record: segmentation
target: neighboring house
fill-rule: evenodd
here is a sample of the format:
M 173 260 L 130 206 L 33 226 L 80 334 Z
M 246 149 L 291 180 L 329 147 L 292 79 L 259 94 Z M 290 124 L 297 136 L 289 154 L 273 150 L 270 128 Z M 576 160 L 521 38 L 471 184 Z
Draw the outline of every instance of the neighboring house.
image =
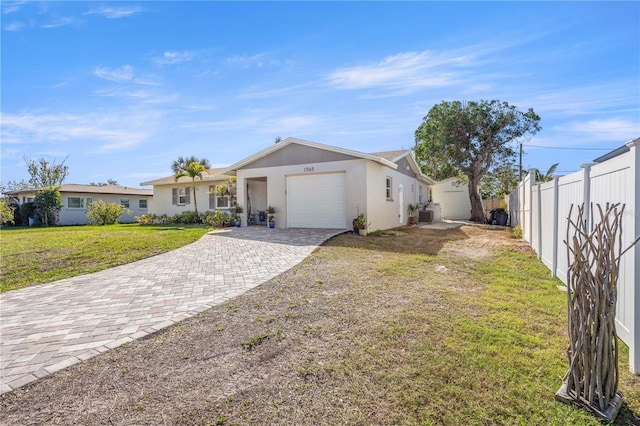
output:
M 141 183 L 141 186 L 153 185 L 154 205 L 150 212 L 158 215 L 165 214 L 171 216 L 185 212 L 194 210 L 194 192 L 195 194 L 199 213 L 218 209 L 224 211 L 231 211 L 231 201 L 228 196 L 218 196 L 217 187 L 225 184 L 230 177 L 222 174 L 223 169 L 211 169 L 204 172 L 202 178 L 196 177 L 194 182 L 190 177 L 181 177 L 177 181 L 173 175 L 168 177 L 158 179 Z
M 120 204 L 131 212 L 121 216 L 120 222 L 126 223 L 135 222 L 134 217 L 149 213 L 152 206 L 153 191 L 146 189 L 133 188 L 117 185 L 106 185 L 102 186 L 74 184 L 64 184 L 59 187 L 63 205 L 59 213 L 59 225 L 76 225 L 89 223 L 86 215 L 87 207 L 91 202 L 102 200 L 108 203 L 115 203 Z M 17 191 L 7 192 L 6 196 L 20 205 L 26 202 L 33 202 L 38 189 L 27 188 Z
M 372 230 L 387 229 L 408 224 L 408 204 L 425 203 L 430 200 L 429 187 L 435 182 L 423 175 L 410 150 L 384 152 L 369 154 L 292 138 L 288 138 L 221 171 L 222 175 L 233 175 L 237 177 L 237 200 L 244 210 L 242 222 L 246 225 L 248 216 L 272 206 L 276 209 L 275 219 L 277 228 L 323 228 L 352 229 L 352 220 L 360 213 L 364 213 Z M 159 198 L 154 185 L 154 196 Z
M 431 188 L 433 200 L 438 202 L 440 205 L 442 219 L 451 220 L 468 220 L 471 216 L 471 207 L 468 184 L 465 180 L 458 177 L 452 177 L 435 183 Z

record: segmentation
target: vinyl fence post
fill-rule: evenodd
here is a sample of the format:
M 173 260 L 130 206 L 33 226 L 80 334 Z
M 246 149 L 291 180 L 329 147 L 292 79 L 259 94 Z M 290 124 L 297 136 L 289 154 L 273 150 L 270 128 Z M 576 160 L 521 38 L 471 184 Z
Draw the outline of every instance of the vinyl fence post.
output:
M 632 282 L 636 285 L 631 285 L 633 301 L 632 312 L 632 319 L 631 342 L 629 345 L 629 359 L 630 369 L 635 375 L 640 375 L 640 269 L 640 244 L 636 244 L 633 248 L 633 259 Z M 632 224 L 633 230 L 627 230 L 632 232 L 632 240 L 636 236 L 640 235 L 640 187 L 638 184 L 640 181 L 640 137 L 625 144 L 630 148 L 631 154 L 631 168 L 630 173 L 634 183 L 629 193 L 630 201 L 626 208 L 633 208 L 634 219 Z
M 536 214 L 537 214 L 537 218 L 536 223 L 537 221 L 538 241 L 538 259 L 542 261 L 542 246 L 543 248 L 542 239 L 542 206 L 541 187 L 541 183 L 537 183 L 537 206 L 538 206 Z
M 587 230 L 591 229 L 592 218 L 591 217 L 591 183 L 590 174 L 591 168 L 595 163 L 587 163 L 581 165 L 583 172 L 582 181 L 583 179 L 583 202 L 585 211 L 584 214 L 584 218 Z
M 552 277 L 558 277 L 556 272 L 558 263 L 558 247 L 559 213 L 559 178 L 554 176 L 553 181 L 553 230 L 552 261 Z

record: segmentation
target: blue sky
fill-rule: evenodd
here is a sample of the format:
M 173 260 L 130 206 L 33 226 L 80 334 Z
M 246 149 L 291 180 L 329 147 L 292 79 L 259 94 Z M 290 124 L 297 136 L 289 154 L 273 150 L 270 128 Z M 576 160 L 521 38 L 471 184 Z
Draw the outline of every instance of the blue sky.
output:
M 542 131 L 525 142 L 524 168 L 537 167 L 545 171 L 552 163 L 560 162 L 559 171 L 570 172 L 606 152 L 583 148 L 613 149 L 640 135 L 640 2 L 135 2 L 1 2 L 1 181 L 28 179 L 23 158 L 66 159 L 71 171 L 66 183 L 103 182 L 110 178 L 128 186 L 171 174 L 170 165 L 178 156 L 206 157 L 214 167 L 231 164 L 271 145 L 276 137 L 294 137 L 366 152 L 412 148 L 416 129 L 431 107 L 441 101 L 499 99 L 525 110 L 532 107 L 541 117 Z

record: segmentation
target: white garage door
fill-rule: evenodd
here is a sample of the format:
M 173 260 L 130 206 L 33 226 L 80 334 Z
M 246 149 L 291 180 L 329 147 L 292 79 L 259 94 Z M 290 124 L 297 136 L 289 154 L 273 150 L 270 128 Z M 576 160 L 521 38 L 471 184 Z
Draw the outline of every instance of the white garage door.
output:
M 288 223 L 288 227 L 295 228 L 315 228 L 346 229 L 346 206 L 345 173 L 335 173 L 333 174 L 324 174 L 293 176 L 287 177 Z

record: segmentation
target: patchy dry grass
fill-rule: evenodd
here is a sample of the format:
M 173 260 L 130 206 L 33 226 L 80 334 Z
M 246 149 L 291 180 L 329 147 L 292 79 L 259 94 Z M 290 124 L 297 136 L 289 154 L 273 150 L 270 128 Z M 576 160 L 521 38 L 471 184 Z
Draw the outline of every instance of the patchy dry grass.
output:
M 22 288 L 33 285 L 45 283 L 86 273 L 94 272 L 172 250 L 195 241 L 208 231 L 203 227 L 180 228 L 167 226 L 140 226 L 135 224 L 125 225 L 120 224 L 104 226 L 75 226 L 40 228 L 1 228 L 0 233 L 0 252 L 2 256 L 2 269 L 0 273 L 0 292 Z
M 147 338 L 132 343 L 62 371 L 22 389 L 0 397 L 3 420 L 9 424 L 225 424 L 345 424 L 508 425 L 517 424 L 600 425 L 586 412 L 553 400 L 566 369 L 565 295 L 554 288 L 557 284 L 524 245 L 501 232 L 466 226 L 457 230 L 443 231 L 409 228 L 365 238 L 345 234 L 331 239 L 300 265 L 252 291 Z M 626 401 L 617 424 L 637 424 L 640 419 L 640 379 L 628 373 L 627 352 L 621 354 L 622 389 Z

